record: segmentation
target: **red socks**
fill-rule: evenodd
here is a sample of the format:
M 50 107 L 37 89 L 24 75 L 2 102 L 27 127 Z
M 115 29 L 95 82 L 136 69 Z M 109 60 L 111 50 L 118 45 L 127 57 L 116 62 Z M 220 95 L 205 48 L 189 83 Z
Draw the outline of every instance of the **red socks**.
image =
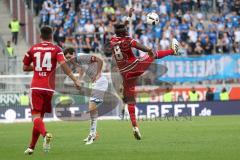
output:
M 128 109 L 130 117 L 132 124 L 133 127 L 136 127 L 137 125 L 135 113 L 135 104 L 128 104 Z
M 30 145 L 29 148 L 34 149 L 40 135 L 40 134 L 44 137 L 46 135 L 46 131 L 42 118 L 35 118 L 33 121 L 32 137 L 32 140 Z
M 46 134 L 45 126 L 43 122 L 42 118 L 35 118 L 33 122 L 34 124 L 34 129 L 36 129 L 44 138 Z
M 46 134 L 45 126 L 43 122 L 42 118 L 35 118 L 33 121 L 33 126 L 34 124 L 32 131 L 32 138 L 29 148 L 34 149 L 40 135 L 40 134 L 44 137 Z
M 29 147 L 29 148 L 34 149 L 40 135 L 40 133 L 34 128 L 36 127 L 33 127 L 32 134 L 32 138 L 31 143 Z
M 173 55 L 174 51 L 172 50 L 160 50 L 156 52 L 156 59 L 160 59 L 166 56 Z

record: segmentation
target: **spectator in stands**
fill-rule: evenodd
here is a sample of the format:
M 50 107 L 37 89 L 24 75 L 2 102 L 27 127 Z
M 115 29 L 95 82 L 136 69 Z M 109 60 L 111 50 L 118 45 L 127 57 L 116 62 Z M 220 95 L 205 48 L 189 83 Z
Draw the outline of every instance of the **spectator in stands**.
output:
M 204 40 L 202 42 L 202 47 L 204 51 L 203 51 L 205 55 L 213 54 L 212 53 L 213 49 L 213 45 L 209 39 L 209 38 L 207 35 Z
M 170 47 L 170 43 L 169 39 L 167 39 L 165 35 L 164 35 L 160 42 L 160 46 L 161 50 L 165 50 Z
M 239 52 L 239 35 L 240 19 L 238 5 L 240 8 L 240 3 L 236 1 L 229 1 L 217 0 L 217 7 L 222 11 L 218 14 L 210 14 L 206 17 L 204 13 L 192 11 L 193 5 L 200 10 L 211 12 L 213 5 L 211 1 L 205 0 L 198 1 L 184 0 L 163 1 L 157 0 L 146 1 L 140 0 L 134 0 L 133 5 L 135 12 L 132 19 L 134 32 L 140 39 L 145 44 L 153 46 L 156 49 L 160 49 L 160 47 L 165 47 L 166 42 L 173 37 L 175 37 L 181 41 L 184 46 L 185 53 L 190 53 L 187 55 L 197 55 L 219 53 Z M 91 0 L 91 3 L 85 0 L 81 1 L 65 0 L 44 0 L 42 8 L 40 12 L 40 26 L 49 24 L 59 30 L 63 27 L 65 35 L 69 27 L 71 30 L 71 35 L 76 39 L 71 42 L 73 43 L 77 42 L 79 47 L 79 36 L 81 36 L 81 43 L 85 46 L 87 45 L 86 38 L 83 34 L 89 32 L 90 44 L 94 44 L 91 48 L 86 50 L 94 51 L 97 44 L 98 48 L 104 48 L 106 42 L 108 43 L 109 36 L 113 31 L 113 26 L 116 22 L 123 21 L 126 14 L 126 11 L 129 7 L 125 5 L 124 1 L 116 0 L 114 2 L 110 1 L 103 1 Z M 154 11 L 158 13 L 160 17 L 160 24 L 153 26 L 146 24 L 146 13 L 150 12 Z M 100 34 L 95 40 L 95 37 L 96 32 Z M 75 8 L 71 6 L 74 1 L 75 3 Z M 69 42 L 67 38 L 62 43 Z
M 240 53 L 240 42 L 236 42 L 235 44 L 234 42 L 233 49 L 235 53 Z
M 217 5 L 218 11 L 220 14 L 223 10 L 224 4 L 224 0 L 217 0 Z
M 234 3 L 233 7 L 234 11 L 235 11 L 239 14 L 237 15 L 240 15 L 240 1 L 239 0 L 235 0 Z
M 214 94 L 211 88 L 209 87 L 207 87 L 206 97 L 205 95 L 206 102 L 207 101 L 213 101 L 214 99 Z
M 234 46 L 234 50 L 236 53 L 240 53 L 240 28 L 235 28 L 234 33 L 234 41 L 235 39 Z
M 182 56 L 192 55 L 190 54 L 192 54 L 192 50 L 191 49 L 186 42 L 182 41 L 181 44 L 181 46 L 180 51 Z
M 200 0 L 200 6 L 201 12 L 208 12 L 209 8 L 208 4 L 208 0 Z
M 85 53 L 90 53 L 90 52 L 92 48 L 90 40 L 90 38 L 86 36 L 84 40 L 82 42 L 82 51 Z
M 54 33 L 54 39 L 57 43 L 59 46 L 63 46 L 63 45 L 65 42 L 66 33 L 64 31 L 63 27 L 59 28 L 57 28 Z
M 94 42 L 93 40 L 91 47 L 92 45 L 92 51 L 95 52 L 101 52 L 100 43 L 100 42 L 96 36 L 94 36 Z
M 45 9 L 44 5 L 41 6 L 43 6 L 41 11 L 40 12 L 40 20 L 39 27 L 41 27 L 43 25 L 49 25 L 49 14 L 47 10 L 48 9 Z
M 160 7 L 159 6 L 160 14 L 162 14 L 166 15 L 167 13 L 167 7 L 164 1 L 162 1 Z
M 38 16 L 41 9 L 42 4 L 41 6 L 42 2 L 42 0 L 35 0 L 33 1 L 33 5 L 35 12 L 35 16 Z
M 173 3 L 173 8 L 174 12 L 176 12 L 180 10 L 181 9 L 183 8 L 181 6 L 182 0 L 174 0 Z
M 202 55 L 204 51 L 201 45 L 201 42 L 198 41 L 196 44 L 196 46 L 194 50 L 194 54 L 197 55 Z
M 87 37 L 91 37 L 92 38 L 95 31 L 95 27 L 93 23 L 92 23 L 88 20 L 86 24 L 84 26 L 84 31 L 88 34 Z
M 227 34 L 228 33 L 223 33 L 223 35 L 220 35 L 217 43 L 217 52 L 220 53 L 229 53 L 230 49 L 230 40 Z
M 104 9 L 104 13 L 108 15 L 114 14 L 115 12 L 114 8 L 110 5 L 112 4 L 108 4 Z

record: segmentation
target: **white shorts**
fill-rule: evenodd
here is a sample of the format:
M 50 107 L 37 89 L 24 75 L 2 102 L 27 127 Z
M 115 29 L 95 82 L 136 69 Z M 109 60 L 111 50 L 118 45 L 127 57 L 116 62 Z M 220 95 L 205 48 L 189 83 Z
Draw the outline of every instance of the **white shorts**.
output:
M 105 92 L 108 88 L 108 81 L 106 77 L 102 75 L 101 75 L 99 79 L 97 80 L 96 81 L 96 82 L 92 84 L 92 91 L 90 99 L 91 102 L 95 102 L 97 104 L 104 102 L 103 101 L 104 96 Z

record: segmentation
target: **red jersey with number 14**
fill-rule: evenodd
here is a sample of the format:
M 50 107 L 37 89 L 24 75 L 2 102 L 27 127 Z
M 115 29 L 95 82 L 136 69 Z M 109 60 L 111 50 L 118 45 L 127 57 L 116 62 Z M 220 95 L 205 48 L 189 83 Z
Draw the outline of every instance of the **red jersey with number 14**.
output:
M 44 41 L 31 47 L 29 51 L 25 54 L 25 56 L 23 60 L 24 65 L 29 66 L 33 63 L 34 70 L 34 74 L 32 79 L 31 88 L 32 89 L 46 90 L 50 91 L 54 91 L 55 87 L 55 71 L 57 64 L 57 62 L 65 61 L 65 59 L 62 51 L 61 48 L 49 42 Z
M 112 37 L 110 41 L 110 44 L 113 51 L 114 56 L 118 66 L 120 72 L 126 72 L 129 70 L 137 63 L 138 59 L 133 53 L 132 48 L 133 46 L 135 49 L 136 45 L 136 40 L 130 37 Z

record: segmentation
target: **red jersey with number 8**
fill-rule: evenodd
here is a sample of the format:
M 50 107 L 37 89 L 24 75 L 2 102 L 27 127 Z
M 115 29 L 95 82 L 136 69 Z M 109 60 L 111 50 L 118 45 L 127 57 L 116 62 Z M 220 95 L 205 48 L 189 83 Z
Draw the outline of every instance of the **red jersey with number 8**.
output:
M 32 89 L 46 90 L 50 91 L 54 91 L 55 87 L 55 71 L 57 64 L 57 62 L 65 61 L 65 59 L 62 51 L 61 48 L 49 42 L 44 41 L 31 47 L 29 51 L 25 54 L 25 56 L 23 60 L 24 65 L 29 66 L 33 63 L 34 70 L 34 74 L 32 79 L 31 88 Z
M 130 37 L 112 37 L 110 41 L 110 44 L 113 51 L 114 55 L 116 61 L 120 72 L 124 72 L 129 70 L 133 66 L 137 63 L 137 59 L 139 59 L 133 54 L 132 47 L 136 48 L 136 40 L 135 40 Z

